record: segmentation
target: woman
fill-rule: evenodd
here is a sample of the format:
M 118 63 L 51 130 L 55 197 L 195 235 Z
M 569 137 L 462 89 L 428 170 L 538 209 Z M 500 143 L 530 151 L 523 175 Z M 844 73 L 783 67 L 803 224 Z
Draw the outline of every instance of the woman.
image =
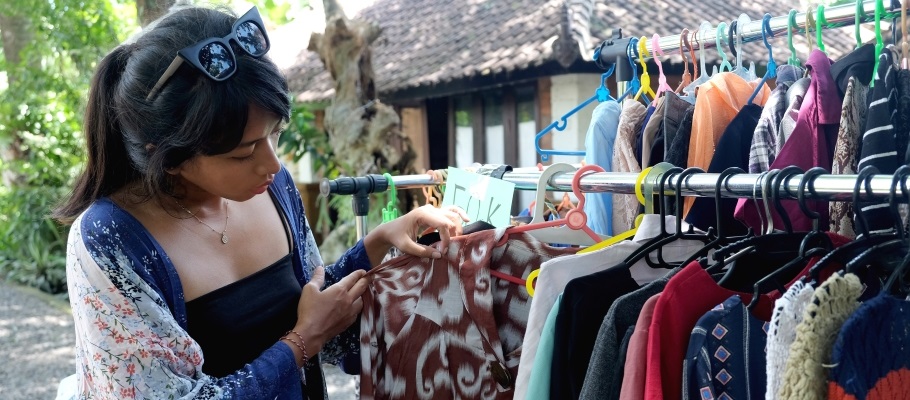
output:
M 459 209 L 420 208 L 374 230 L 333 265 L 323 269 L 295 184 L 274 153 L 279 134 L 291 115 L 286 81 L 266 55 L 269 39 L 255 7 L 240 18 L 213 9 L 189 8 L 170 13 L 132 43 L 117 47 L 100 62 L 92 83 L 84 121 L 89 160 L 70 198 L 57 210 L 56 217 L 73 224 L 68 241 L 67 280 L 77 333 L 78 398 L 320 398 L 326 396 L 319 362 L 335 362 L 356 351 L 359 343 L 356 320 L 362 306 L 360 296 L 366 286 L 365 271 L 378 264 L 391 246 L 419 256 L 439 258 L 439 251 L 414 243 L 413 236 L 426 227 L 439 229 L 445 247 L 449 237 L 459 234 L 466 215 Z

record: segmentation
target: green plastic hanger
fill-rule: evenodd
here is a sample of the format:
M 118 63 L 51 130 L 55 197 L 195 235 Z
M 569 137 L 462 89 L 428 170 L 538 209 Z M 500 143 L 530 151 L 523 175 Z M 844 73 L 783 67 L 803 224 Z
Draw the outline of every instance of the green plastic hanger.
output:
M 798 32 L 796 21 L 796 16 L 797 12 L 795 9 L 791 9 L 788 14 L 788 27 L 787 34 L 788 44 L 791 54 L 788 60 L 788 64 L 793 66 L 800 67 L 802 66 L 801 62 L 798 58 L 796 54 L 796 50 L 793 44 L 793 36 L 794 32 Z
M 857 43 L 856 48 L 858 49 L 862 46 L 861 31 L 861 24 L 863 19 L 864 13 L 864 0 L 856 0 L 855 23 L 855 38 Z
M 880 24 L 882 15 L 885 11 L 884 7 L 883 0 L 877 0 L 875 8 L 875 33 L 876 37 L 875 52 L 875 63 L 873 71 L 873 76 L 870 82 L 870 88 L 874 87 L 875 82 L 875 78 L 877 74 L 879 65 L 879 59 L 884 47 Z
M 389 189 L 389 198 L 386 207 L 382 209 L 382 217 L 383 223 L 390 222 L 400 216 L 400 212 L 397 208 L 397 191 L 392 177 L 388 172 L 383 174 L 388 183 Z
M 825 6 L 820 4 L 816 10 L 816 41 L 817 39 L 819 49 L 824 53 L 827 54 L 824 42 L 822 33 L 824 28 L 827 24 L 827 21 L 825 17 Z
M 724 21 L 718 24 L 716 32 L 716 48 L 722 59 L 721 63 L 719 67 L 719 72 L 732 71 L 732 66 L 728 60 L 726 53 L 723 51 L 721 38 L 726 36 L 727 25 Z

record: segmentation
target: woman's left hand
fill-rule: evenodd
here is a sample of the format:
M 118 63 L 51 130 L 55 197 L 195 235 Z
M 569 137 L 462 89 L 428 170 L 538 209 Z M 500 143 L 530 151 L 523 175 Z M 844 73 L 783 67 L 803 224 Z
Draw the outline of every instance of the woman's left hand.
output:
M 392 221 L 382 224 L 364 238 L 364 244 L 372 265 L 378 265 L 390 248 L 394 246 L 404 253 L 425 258 L 441 258 L 440 252 L 432 247 L 422 245 L 416 242 L 417 235 L 427 228 L 431 228 L 439 232 L 441 249 L 446 249 L 451 237 L 461 235 L 463 223 L 471 221 L 466 213 L 460 208 L 456 206 L 446 206 L 438 209 L 430 205 L 425 205 L 410 212 Z

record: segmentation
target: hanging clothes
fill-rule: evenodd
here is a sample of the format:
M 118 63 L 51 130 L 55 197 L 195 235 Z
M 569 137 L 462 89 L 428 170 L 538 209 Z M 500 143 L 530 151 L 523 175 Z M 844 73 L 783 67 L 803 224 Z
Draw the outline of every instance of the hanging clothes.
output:
M 770 323 L 758 319 L 750 313 L 738 295 L 734 295 L 700 318 L 692 332 L 683 366 L 683 382 L 682 399 L 760 399 L 764 397 L 765 381 L 765 350 L 767 330 Z
M 780 126 L 778 130 L 778 137 L 775 142 L 774 154 L 779 154 L 785 144 L 795 129 L 803 101 L 810 85 L 811 81 L 810 77 L 803 77 L 794 82 L 787 91 L 787 108 L 781 120 Z
M 641 259 L 629 268 L 615 267 L 574 279 L 566 285 L 563 296 L 564 300 L 557 318 L 556 345 L 561 351 L 554 354 L 553 360 L 550 397 L 578 399 L 580 396 L 601 325 L 615 301 L 622 296 L 629 294 L 656 280 L 665 278 L 669 270 L 649 266 L 645 259 Z M 678 240 L 662 246 L 662 258 L 669 263 L 680 263 L 704 246 L 703 242 L 696 240 Z M 656 236 L 659 229 L 659 215 L 648 215 L 649 222 L 646 228 L 652 230 L 635 237 L 643 239 L 637 243 L 639 247 L 647 236 Z M 667 216 L 666 221 L 670 234 L 675 232 L 675 217 Z M 684 232 L 689 230 L 689 225 L 683 224 L 681 228 Z M 656 253 L 648 256 L 656 263 Z
M 609 309 L 599 329 L 579 398 L 585 400 L 610 399 L 619 399 L 621 386 L 624 381 L 624 369 L 622 364 L 616 362 L 623 349 L 621 344 L 624 333 L 635 326 L 640 314 L 644 312 L 643 308 L 648 300 L 663 291 L 669 279 L 682 269 L 674 268 L 664 276 L 636 290 L 617 299 Z M 647 332 L 648 326 L 642 326 L 643 331 Z M 645 351 L 648 343 L 644 340 Z M 644 360 L 640 365 L 644 370 Z M 642 373 L 642 391 L 644 382 Z M 653 312 L 653 303 L 650 308 Z
M 847 82 L 842 110 L 840 126 L 834 151 L 831 170 L 831 174 L 856 174 L 859 151 L 860 133 L 865 125 L 868 86 L 864 85 L 855 77 L 850 77 Z M 829 202 L 830 218 L 830 231 L 851 238 L 856 237 L 853 219 L 853 202 Z
M 643 160 L 644 146 L 644 138 L 649 135 L 646 132 L 653 118 L 655 125 L 652 126 L 652 131 L 659 126 L 660 118 L 654 118 L 657 109 L 663 101 L 663 98 L 657 98 L 647 107 L 646 112 L 642 126 L 635 139 L 635 157 L 639 166 L 644 166 Z
M 636 149 L 641 152 L 641 161 L 640 165 L 644 168 L 651 165 L 650 159 L 653 143 L 661 130 L 663 125 L 663 116 L 665 112 L 667 102 L 665 97 L 659 97 L 655 103 L 656 105 L 652 114 L 647 119 L 647 123 L 641 134 L 641 142 L 640 149 Z
M 812 299 L 805 309 L 803 320 L 797 327 L 796 337 L 790 348 L 790 354 L 781 385 L 779 398 L 783 400 L 821 400 L 827 398 L 826 365 L 830 365 L 832 348 L 837 335 L 846 320 L 859 306 L 858 300 L 864 289 L 861 280 L 854 274 L 839 275 L 834 274 L 820 285 L 815 291 Z
M 786 93 L 790 86 L 804 73 L 801 68 L 787 64 L 777 67 L 776 87 L 772 91 L 763 109 L 754 133 L 749 153 L 748 173 L 760 173 L 768 170 L 777 153 L 776 143 L 779 133 L 780 125 L 787 108 Z
M 642 169 L 635 157 L 634 153 L 636 137 L 642 128 L 646 112 L 646 108 L 639 102 L 632 100 L 624 100 L 621 112 L 618 131 L 613 150 L 613 156 L 612 167 L 615 172 L 625 172 L 640 173 Z M 639 208 L 639 202 L 634 194 L 616 194 L 612 196 L 613 201 L 612 210 L 613 232 L 618 233 L 625 232 L 633 227 L 635 218 L 638 214 Z
M 814 293 L 814 287 L 808 283 L 798 281 L 788 289 L 782 297 L 775 302 L 775 306 L 770 323 L 767 340 L 766 375 L 767 382 L 765 393 L 765 400 L 774 400 L 779 399 L 779 394 L 790 352 L 790 346 L 796 338 L 796 328 L 802 322 L 805 308 L 811 300 Z
M 516 383 L 515 398 L 526 398 L 532 367 L 538 363 L 537 352 L 544 323 L 557 297 L 573 279 L 609 269 L 619 264 L 641 246 L 660 232 L 660 215 L 648 214 L 643 219 L 632 241 L 622 241 L 606 248 L 590 253 L 558 258 L 541 265 L 535 292 L 530 308 L 530 313 L 524 339 Z M 624 287 L 650 282 L 663 276 L 667 271 L 650 268 L 643 262 L 626 270 L 620 285 Z M 675 227 L 675 218 L 670 217 L 667 225 Z M 568 301 L 564 296 L 563 305 Z
M 650 155 L 647 162 L 643 165 L 649 167 L 665 161 L 665 154 L 667 149 L 667 145 L 672 142 L 688 109 L 693 105 L 672 92 L 665 92 L 662 122 L 653 139 L 650 148 Z
M 806 63 L 812 79 L 806 97 L 803 102 L 796 128 L 770 167 L 775 170 L 793 165 L 805 170 L 815 167 L 820 167 L 830 170 L 833 150 L 840 121 L 840 113 L 842 103 L 830 72 L 831 62 L 825 54 L 819 50 L 815 50 L 810 55 Z M 739 199 L 736 209 L 735 217 L 757 231 L 761 231 L 763 213 L 758 207 L 763 202 L 744 199 Z M 808 231 L 812 229 L 812 219 L 803 213 L 796 202 L 784 202 L 783 205 L 794 231 Z M 808 201 L 807 205 L 811 210 L 820 213 L 820 226 L 828 226 L 828 202 Z M 783 227 L 783 221 L 772 206 L 774 226 Z
M 868 166 L 874 166 L 883 174 L 890 174 L 894 172 L 899 164 L 898 154 L 905 151 L 898 151 L 897 143 L 907 141 L 899 139 L 897 110 L 898 104 L 897 68 L 894 57 L 891 51 L 887 49 L 880 54 L 878 70 L 874 78 L 875 83 L 868 95 L 868 109 L 864 133 L 862 137 L 861 150 L 857 167 L 859 171 Z M 870 233 L 880 233 L 889 231 L 893 226 L 888 209 L 876 203 L 860 202 L 857 206 L 861 210 Z
M 862 304 L 844 324 L 838 335 L 832 352 L 830 372 L 828 376 L 828 400 L 865 399 L 905 399 L 910 391 L 910 333 L 906 330 L 910 323 L 910 302 L 896 298 L 887 293 L 881 293 L 876 297 Z
M 503 246 L 495 246 L 507 233 L 507 229 L 496 229 L 453 238 L 441 260 L 406 255 L 374 268 L 367 275 L 372 279 L 363 295 L 360 342 L 362 367 L 360 393 L 362 399 L 412 399 L 416 398 L 455 399 L 459 398 L 512 399 L 521 348 L 530 310 L 530 299 L 525 287 L 510 283 L 498 284 L 497 273 L 523 279 L 546 260 L 575 253 L 572 248 L 555 248 L 539 242 L 528 234 L 511 234 Z
M 715 146 L 730 123 L 746 104 L 758 85 L 758 82 L 747 82 L 742 77 L 730 72 L 724 72 L 715 75 L 706 83 L 698 87 L 687 163 L 687 167 L 697 167 L 707 170 L 715 153 Z M 752 103 L 760 106 L 764 105 L 771 91 L 764 83 Z M 685 198 L 685 215 L 689 212 L 693 204 L 693 198 Z
M 671 141 L 664 161 L 678 167 L 686 169 L 688 165 L 687 161 L 695 107 L 690 105 L 685 112 L 676 133 Z
M 712 173 L 720 173 L 729 168 L 736 167 L 747 170 L 749 161 L 749 155 L 753 140 L 753 136 L 762 114 L 762 108 L 754 103 L 744 106 L 731 122 L 717 143 L 717 147 L 707 172 Z M 686 218 L 686 222 L 706 232 L 709 227 L 719 227 L 726 235 L 741 236 L 746 234 L 748 230 L 746 226 L 736 219 L 722 217 L 733 215 L 737 204 L 737 199 L 720 199 L 720 210 L 721 220 L 717 221 L 717 201 L 712 197 L 700 197 L 694 199 L 692 208 Z
M 556 320 L 560 305 L 562 301 L 562 295 L 560 294 L 554 303 L 545 321 L 542 331 L 537 351 L 538 357 L 535 357 L 535 361 L 531 370 L 531 376 L 529 381 L 526 400 L 545 400 L 549 399 L 551 377 L 552 373 L 551 364 L 550 360 L 554 352 L 554 346 L 556 326 Z
M 645 398 L 648 351 L 648 338 L 650 334 L 650 329 L 653 321 L 654 309 L 660 297 L 660 292 L 648 299 L 644 304 L 638 319 L 634 326 L 634 331 L 629 342 L 620 392 L 620 398 L 626 400 L 639 400 Z
M 590 165 L 597 165 L 603 168 L 606 173 L 612 171 L 613 151 L 614 144 L 616 140 L 621 110 L 619 103 L 612 101 L 607 101 L 599 104 L 593 111 L 591 123 L 586 134 L 585 145 L 585 164 Z M 588 193 L 585 198 L 584 211 L 588 218 L 587 225 L 597 234 L 613 236 L 612 193 Z

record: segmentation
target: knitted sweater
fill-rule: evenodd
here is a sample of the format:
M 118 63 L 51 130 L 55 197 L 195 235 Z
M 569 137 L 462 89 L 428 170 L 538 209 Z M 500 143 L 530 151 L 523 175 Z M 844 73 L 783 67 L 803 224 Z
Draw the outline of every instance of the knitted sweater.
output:
M 898 299 L 887 294 L 881 294 L 861 305 L 857 310 L 846 322 L 838 335 L 832 354 L 833 367 L 828 378 L 828 400 L 852 399 L 910 399 L 910 314 L 910 302 Z
M 796 338 L 796 328 L 802 322 L 805 309 L 811 300 L 814 292 L 813 285 L 798 281 L 787 290 L 782 298 L 776 301 L 770 324 L 767 340 L 766 356 L 767 360 L 766 368 L 767 382 L 765 396 L 766 400 L 773 400 L 778 399 L 781 385 L 790 351 L 790 346 Z
M 859 306 L 858 300 L 864 288 L 858 277 L 852 274 L 840 275 L 835 273 L 815 290 L 812 300 L 807 306 L 801 323 L 797 326 L 796 337 L 790 348 L 790 356 L 787 363 L 780 392 L 780 399 L 791 400 L 821 400 L 827 398 L 826 369 L 831 363 L 831 353 L 837 334 L 847 319 Z

